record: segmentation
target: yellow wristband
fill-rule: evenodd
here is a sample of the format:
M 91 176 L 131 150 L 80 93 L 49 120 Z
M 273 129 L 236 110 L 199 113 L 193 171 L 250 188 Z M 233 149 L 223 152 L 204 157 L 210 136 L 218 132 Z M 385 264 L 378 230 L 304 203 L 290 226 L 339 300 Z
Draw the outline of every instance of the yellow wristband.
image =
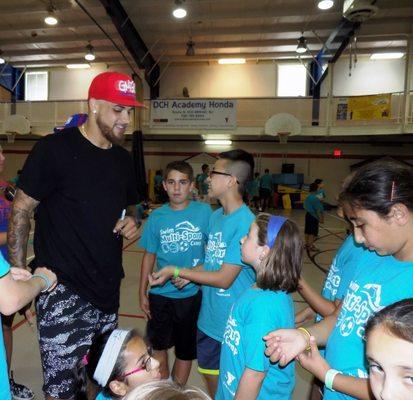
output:
M 310 337 L 312 336 L 310 332 L 305 328 L 303 327 L 299 327 L 298 330 L 300 330 L 305 333 L 308 337 L 308 344 L 306 350 L 306 351 L 310 351 L 311 350 L 310 341 Z
M 173 274 L 173 278 L 175 279 L 179 277 L 179 275 L 180 269 L 177 267 L 176 266 Z

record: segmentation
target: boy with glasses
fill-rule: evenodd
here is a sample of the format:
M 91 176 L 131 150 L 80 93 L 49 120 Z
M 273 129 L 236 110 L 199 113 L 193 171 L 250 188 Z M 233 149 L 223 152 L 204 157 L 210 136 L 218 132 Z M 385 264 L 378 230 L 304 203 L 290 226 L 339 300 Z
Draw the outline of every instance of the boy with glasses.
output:
M 142 262 L 139 295 L 141 308 L 148 320 L 147 329 L 147 335 L 154 349 L 154 356 L 160 363 L 161 377 L 166 380 L 169 376 L 167 350 L 175 345 L 176 358 L 172 372 L 172 378 L 181 384 L 185 384 L 189 375 L 193 359 L 196 359 L 196 338 L 197 330 L 196 326 L 201 302 L 201 293 L 198 285 L 190 283 L 181 289 L 176 288 L 169 280 L 164 285 L 153 288 L 147 294 L 148 284 L 148 276 L 153 272 L 156 261 L 156 272 L 169 265 L 175 265 L 193 268 L 203 263 L 208 232 L 209 219 L 212 212 L 208 204 L 190 201 L 189 197 L 194 184 L 192 167 L 184 161 L 176 161 L 167 165 L 164 176 L 163 186 L 169 198 L 169 202 L 153 212 L 145 225 L 140 244 L 145 250 Z
M 251 178 L 254 162 L 252 155 L 240 149 L 222 152 L 209 175 L 209 196 L 218 200 L 223 205 L 213 213 L 210 219 L 208 241 L 204 264 L 196 269 L 182 268 L 175 266 L 166 268 L 151 276 L 151 285 L 161 285 L 172 277 L 195 282 L 202 285 L 202 303 L 198 323 L 197 351 L 199 370 L 205 378 L 210 396 L 214 399 L 218 381 L 221 345 L 227 320 L 232 306 L 237 298 L 255 282 L 255 274 L 253 269 L 242 261 L 240 239 L 247 235 L 251 224 L 255 219 L 254 215 L 243 201 L 243 195 L 246 184 Z

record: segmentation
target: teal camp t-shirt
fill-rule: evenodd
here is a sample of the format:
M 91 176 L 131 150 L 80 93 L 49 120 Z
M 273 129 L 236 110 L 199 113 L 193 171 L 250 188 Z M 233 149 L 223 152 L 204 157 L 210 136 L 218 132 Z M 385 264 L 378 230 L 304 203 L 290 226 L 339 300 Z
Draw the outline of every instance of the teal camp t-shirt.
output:
M 96 400 L 112 400 L 112 397 L 109 396 L 104 394 L 105 393 L 101 392 L 97 395 Z
M 6 356 L 4 344 L 3 333 L 2 329 L 0 329 L 0 399 L 5 400 L 11 400 L 11 397 L 9 383 Z M 4 277 L 10 270 L 10 266 L 4 258 L 0 252 L 0 278 Z M 0 319 L 1 322 L 1 316 Z
M 318 197 L 314 194 L 310 193 L 306 198 L 303 205 L 305 210 L 309 213 L 314 217 L 318 219 L 317 212 L 323 212 L 323 206 L 321 202 Z
M 357 263 L 360 255 L 365 251 L 367 251 L 363 246 L 356 243 L 353 235 L 349 235 L 344 241 L 338 250 L 332 262 L 321 293 L 323 297 L 330 301 L 341 300 L 344 296 L 347 290 L 351 278 L 355 272 Z M 316 322 L 320 321 L 324 318 L 317 313 Z
M 324 189 L 318 189 L 315 194 L 316 194 L 317 198 L 320 200 L 324 200 L 326 197 L 326 193 Z
M 272 177 L 269 173 L 262 175 L 261 179 L 260 180 L 260 187 L 266 189 L 272 189 Z
M 254 215 L 244 203 L 240 208 L 225 216 L 223 208 L 220 208 L 213 213 L 210 219 L 208 242 L 205 257 L 204 270 L 209 271 L 218 271 L 221 267 L 222 263 L 232 264 L 241 269 L 237 277 L 228 289 L 222 289 L 206 285 L 201 286 L 203 295 L 200 313 L 198 320 L 198 328 L 207 335 L 218 341 L 222 341 L 223 334 L 229 314 L 231 308 L 236 299 L 248 288 L 255 282 L 255 271 L 248 265 L 244 264 L 241 258 L 241 248 L 240 239 L 247 235 L 251 224 L 255 219 Z
M 367 250 L 359 258 L 357 269 L 351 280 L 347 290 L 337 322 L 328 340 L 326 348 L 326 359 L 332 369 L 340 370 L 343 374 L 361 378 L 368 378 L 368 371 L 365 356 L 365 325 L 371 316 L 383 308 L 400 300 L 413 297 L 413 262 L 400 262 L 392 256 L 379 256 L 375 252 Z M 324 388 L 324 400 L 350 400 L 355 398 L 335 391 Z
M 191 201 L 185 209 L 181 210 L 173 210 L 167 203 L 151 213 L 145 225 L 139 245 L 148 252 L 156 255 L 156 270 L 160 270 L 166 266 L 175 266 L 188 268 L 192 268 L 198 265 L 203 264 L 208 233 L 208 226 L 210 217 L 212 213 L 211 207 L 205 203 Z M 171 298 L 186 298 L 194 295 L 199 291 L 199 286 L 191 283 L 179 290 L 168 280 L 164 285 L 151 288 L 150 293 L 160 295 Z
M 155 185 L 160 185 L 162 183 L 163 179 L 162 175 L 155 175 L 154 177 L 154 181 Z
M 279 329 L 289 329 L 294 328 L 294 307 L 291 295 L 281 291 L 264 290 L 252 287 L 243 293 L 233 306 L 226 325 L 221 351 L 219 383 L 215 400 L 229 400 L 234 398 L 236 392 L 242 376 L 246 368 L 266 373 L 259 393 L 256 398 L 260 400 L 290 400 L 293 391 L 295 382 L 295 374 L 294 361 L 284 368 L 280 368 L 278 364 L 270 362 L 269 358 L 264 354 L 265 348 L 265 343 L 262 338 L 270 332 Z
M 208 194 L 208 184 L 207 182 L 208 174 L 204 173 L 197 175 L 197 182 L 199 185 L 200 190 L 201 192 L 200 194 L 204 195 Z

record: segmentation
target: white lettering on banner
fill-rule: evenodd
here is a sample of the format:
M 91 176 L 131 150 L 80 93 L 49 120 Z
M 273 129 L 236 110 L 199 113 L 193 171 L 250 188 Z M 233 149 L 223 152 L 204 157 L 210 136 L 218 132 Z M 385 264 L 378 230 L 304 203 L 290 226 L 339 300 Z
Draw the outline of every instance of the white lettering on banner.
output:
M 237 328 L 237 324 L 235 319 L 233 318 L 231 314 L 230 315 L 227 322 L 227 323 L 223 338 L 223 342 L 229 347 L 231 351 L 234 356 L 238 354 L 238 347 L 240 343 L 240 334 L 238 330 L 235 328 Z
M 352 281 L 350 284 L 347 294 L 344 299 L 341 312 L 337 324 L 340 330 L 340 334 L 345 337 L 346 337 L 352 334 L 354 330 L 359 337 L 364 339 L 365 326 L 370 316 L 383 308 L 380 304 L 382 287 L 378 284 L 370 283 L 360 287 L 356 282 Z
M 236 100 L 196 99 L 183 100 L 152 100 L 151 105 L 150 128 L 174 128 L 193 129 L 200 128 L 223 129 L 235 129 L 237 121 L 236 116 Z
M 186 252 L 190 247 L 195 246 L 202 246 L 202 232 L 200 232 L 200 228 L 195 226 L 191 223 L 187 221 L 183 221 L 172 228 L 160 229 L 160 239 L 162 251 L 165 253 L 169 253 Z
M 118 83 L 118 88 L 121 92 L 135 94 L 135 85 L 134 81 L 130 80 L 126 81 L 122 80 L 119 80 Z

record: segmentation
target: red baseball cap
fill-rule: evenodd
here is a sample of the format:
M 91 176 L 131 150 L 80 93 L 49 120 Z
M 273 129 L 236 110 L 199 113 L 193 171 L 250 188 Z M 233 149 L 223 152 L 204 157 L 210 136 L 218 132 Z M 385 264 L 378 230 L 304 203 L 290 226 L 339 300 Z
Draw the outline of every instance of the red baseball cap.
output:
M 96 76 L 91 82 L 88 93 L 88 99 L 93 98 L 107 101 L 124 106 L 145 107 L 145 105 L 136 100 L 136 95 L 135 84 L 132 78 L 128 75 L 116 72 L 105 72 Z

